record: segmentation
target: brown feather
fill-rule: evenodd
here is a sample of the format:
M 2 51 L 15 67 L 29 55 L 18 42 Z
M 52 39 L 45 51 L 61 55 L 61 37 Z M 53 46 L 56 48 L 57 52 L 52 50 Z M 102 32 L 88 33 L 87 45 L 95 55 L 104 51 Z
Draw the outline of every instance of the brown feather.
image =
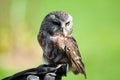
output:
M 72 37 L 67 37 L 67 39 L 65 41 L 66 49 L 66 53 L 70 58 L 71 63 L 73 70 L 74 73 L 76 74 L 80 73 L 84 74 L 84 75 L 86 79 L 86 75 L 84 65 L 81 58 L 80 52 L 79 52 L 77 44 L 74 38 Z

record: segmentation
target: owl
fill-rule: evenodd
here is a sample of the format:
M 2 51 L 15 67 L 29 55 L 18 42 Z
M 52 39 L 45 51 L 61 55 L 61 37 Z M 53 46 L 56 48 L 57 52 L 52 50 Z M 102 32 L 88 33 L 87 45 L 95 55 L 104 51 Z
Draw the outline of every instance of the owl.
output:
M 73 29 L 73 25 L 72 16 L 68 13 L 61 11 L 55 11 L 53 12 L 52 12 L 47 15 L 42 22 L 37 38 L 38 38 L 38 41 L 43 50 L 43 58 L 50 64 L 67 64 L 69 65 L 68 70 L 70 70 L 75 74 L 82 73 L 85 77 L 86 79 L 86 74 L 84 65 L 82 61 L 82 60 L 78 47 L 76 40 L 73 38 L 72 33 Z

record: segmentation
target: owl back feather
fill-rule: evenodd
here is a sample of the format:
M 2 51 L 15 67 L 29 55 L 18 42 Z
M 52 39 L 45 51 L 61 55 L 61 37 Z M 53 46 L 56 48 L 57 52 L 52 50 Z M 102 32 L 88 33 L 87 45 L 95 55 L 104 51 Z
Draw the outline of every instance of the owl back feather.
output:
M 79 51 L 78 48 L 77 44 L 74 38 L 72 37 L 70 37 L 65 40 L 66 50 L 65 48 L 66 52 L 66 54 L 67 54 L 69 58 L 70 56 L 70 60 L 71 64 L 70 62 L 72 69 L 73 73 L 75 74 L 79 74 L 80 73 L 84 74 L 84 75 L 86 79 L 86 75 L 84 65 L 82 61 L 82 59 Z

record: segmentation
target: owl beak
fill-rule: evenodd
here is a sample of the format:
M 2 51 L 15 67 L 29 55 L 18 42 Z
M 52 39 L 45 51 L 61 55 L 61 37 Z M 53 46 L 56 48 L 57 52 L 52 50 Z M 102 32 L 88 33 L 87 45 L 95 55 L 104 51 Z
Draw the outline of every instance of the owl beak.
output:
M 67 36 L 67 34 L 66 30 L 63 30 L 64 36 Z

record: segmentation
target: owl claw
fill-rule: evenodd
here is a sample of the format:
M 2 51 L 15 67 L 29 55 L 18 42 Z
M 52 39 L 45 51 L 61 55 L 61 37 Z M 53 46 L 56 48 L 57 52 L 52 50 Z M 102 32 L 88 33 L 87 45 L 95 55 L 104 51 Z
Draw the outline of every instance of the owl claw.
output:
M 55 80 L 55 78 L 56 74 L 54 73 L 49 73 L 45 75 L 44 80 Z
M 34 75 L 28 75 L 27 80 L 40 80 L 40 78 L 38 76 Z

